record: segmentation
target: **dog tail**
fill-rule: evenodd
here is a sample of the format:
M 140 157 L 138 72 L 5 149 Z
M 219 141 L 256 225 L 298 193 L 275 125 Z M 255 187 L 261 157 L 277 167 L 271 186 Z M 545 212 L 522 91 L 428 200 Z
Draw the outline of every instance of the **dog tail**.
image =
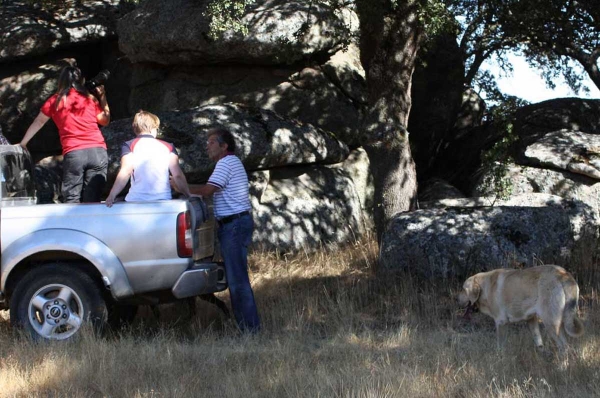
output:
M 576 281 L 571 277 L 567 278 L 563 278 L 562 283 L 566 298 L 566 304 L 563 313 L 563 323 L 566 333 L 573 337 L 580 337 L 584 332 L 584 327 L 582 322 L 577 315 L 579 291 Z

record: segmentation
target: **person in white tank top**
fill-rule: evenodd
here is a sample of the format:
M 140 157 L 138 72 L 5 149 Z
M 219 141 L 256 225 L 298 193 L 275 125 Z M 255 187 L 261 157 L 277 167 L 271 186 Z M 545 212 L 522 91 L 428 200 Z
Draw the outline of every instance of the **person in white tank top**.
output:
M 179 159 L 174 145 L 156 138 L 160 124 L 159 118 L 150 112 L 140 111 L 135 115 L 132 125 L 136 138 L 124 143 L 121 149 L 121 167 L 114 184 L 106 200 L 106 205 L 111 208 L 117 196 L 131 179 L 131 186 L 125 200 L 130 202 L 135 201 L 166 200 L 171 199 L 171 187 L 169 178 L 171 174 L 176 190 L 188 197 L 190 196 L 189 188 L 184 175 L 179 165 Z

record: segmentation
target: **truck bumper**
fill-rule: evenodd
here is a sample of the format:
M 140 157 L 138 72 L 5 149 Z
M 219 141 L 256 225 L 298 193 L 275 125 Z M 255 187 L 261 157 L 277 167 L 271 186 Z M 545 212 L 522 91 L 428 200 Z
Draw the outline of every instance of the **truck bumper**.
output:
M 227 285 L 223 263 L 196 263 L 193 267 L 183 272 L 174 285 L 172 289 L 173 296 L 179 299 L 217 292 L 227 289 Z

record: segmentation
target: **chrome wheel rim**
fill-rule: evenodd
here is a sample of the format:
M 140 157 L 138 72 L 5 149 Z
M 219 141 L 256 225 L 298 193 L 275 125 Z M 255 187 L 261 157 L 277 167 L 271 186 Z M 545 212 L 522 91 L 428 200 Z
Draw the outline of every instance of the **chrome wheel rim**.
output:
M 70 337 L 81 328 L 84 312 L 82 301 L 78 294 L 71 288 L 65 285 L 59 284 L 50 284 L 39 289 L 31 298 L 28 305 L 28 317 L 31 325 L 37 334 L 47 339 L 58 340 L 62 340 Z

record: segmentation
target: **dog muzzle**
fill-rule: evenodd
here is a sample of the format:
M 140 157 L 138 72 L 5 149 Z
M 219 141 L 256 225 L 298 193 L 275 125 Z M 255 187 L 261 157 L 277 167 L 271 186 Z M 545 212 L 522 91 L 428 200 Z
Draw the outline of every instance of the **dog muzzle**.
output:
M 473 304 L 469 303 L 466 307 L 463 316 L 464 319 L 470 321 L 471 319 L 471 315 L 474 313 L 478 312 L 478 308 L 476 304 Z

